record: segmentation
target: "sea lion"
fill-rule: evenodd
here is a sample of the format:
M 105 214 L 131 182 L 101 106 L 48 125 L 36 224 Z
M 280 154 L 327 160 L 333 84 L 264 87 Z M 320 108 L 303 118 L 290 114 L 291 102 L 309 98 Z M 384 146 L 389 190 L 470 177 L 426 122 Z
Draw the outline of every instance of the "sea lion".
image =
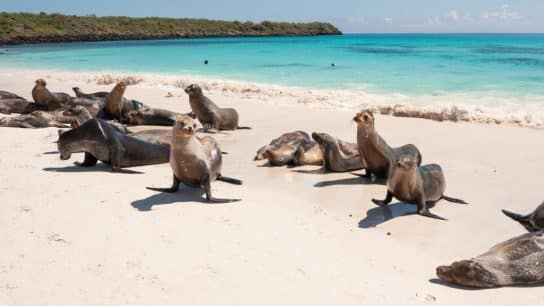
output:
M 25 100 L 25 99 L 13 93 L 6 91 L 0 90 L 0 100 L 9 99 Z
M 150 109 L 136 110 L 130 111 L 123 116 L 123 122 L 130 125 L 151 125 L 168 126 L 172 126 L 177 118 L 180 114 L 168 110 L 155 108 L 148 108 Z
M 501 286 L 522 285 L 529 285 L 544 284 L 544 231 L 537 231 L 539 232 L 528 233 L 493 246 L 489 251 L 473 259 L 455 262 L 448 266 L 440 266 L 436 268 L 436 275 L 444 282 L 465 286 L 483 288 L 489 288 Z
M 261 160 L 266 159 L 265 152 L 269 149 L 273 149 L 274 147 L 278 147 L 284 144 L 299 140 L 304 138 L 310 140 L 309 136 L 306 132 L 300 131 L 296 131 L 294 132 L 289 132 L 283 134 L 277 138 L 273 139 L 269 144 L 260 148 L 257 152 L 253 160 Z
M 5 127 L 32 128 L 44 128 L 51 127 L 66 128 L 70 126 L 66 124 L 71 123 L 71 120 L 58 114 L 41 111 L 35 111 L 29 114 L 23 114 L 13 117 L 8 117 L 0 118 L 0 126 Z
M 533 232 L 541 230 L 544 230 L 544 202 L 542 202 L 533 212 L 527 215 L 523 215 L 511 212 L 503 209 L 502 212 L 507 216 L 517 221 L 523 225 L 528 231 Z
M 46 106 L 48 110 L 52 111 L 62 107 L 67 104 L 71 103 L 72 97 L 66 93 L 56 92 L 54 93 L 49 91 L 46 87 L 46 81 L 42 79 L 39 79 L 35 81 L 36 84 L 32 90 L 32 95 L 34 102 Z
M 124 118 L 125 114 L 131 111 L 149 108 L 142 103 L 138 101 L 134 100 L 129 100 L 123 97 L 124 94 L 128 85 L 126 82 L 122 81 L 115 85 L 113 89 L 109 92 L 105 99 L 104 104 L 104 108 L 107 114 L 112 117 L 107 119 L 116 119 L 122 122 Z
M 327 171 L 338 172 L 344 172 L 362 169 L 363 165 L 359 153 L 357 144 L 351 143 L 343 142 L 325 133 L 317 133 L 312 133 L 312 137 L 319 145 L 323 154 L 323 166 Z
M 190 116 L 182 115 L 176 121 L 172 130 L 172 143 L 170 153 L 170 164 L 173 171 L 173 185 L 169 188 L 158 188 L 148 187 L 148 189 L 163 192 L 175 192 L 178 190 L 180 183 L 197 188 L 205 188 L 207 202 L 223 203 L 238 201 L 240 199 L 218 199 L 213 197 L 211 193 L 211 182 L 218 180 L 233 184 L 242 185 L 241 181 L 236 179 L 224 177 L 221 173 L 222 161 L 221 149 L 215 139 L 209 136 L 199 138 L 195 136 L 196 124 Z
M 94 118 L 94 116 L 89 112 L 87 108 L 81 105 L 76 105 L 64 111 L 62 115 L 73 118 L 72 121 L 72 128 L 76 128 L 80 126 L 84 123 Z M 115 130 L 122 134 L 128 134 L 132 133 L 126 126 L 116 121 L 112 120 L 105 121 L 112 126 Z
M 225 130 L 246 129 L 251 129 L 248 127 L 240 127 L 238 123 L 239 119 L 237 111 L 233 108 L 219 108 L 216 104 L 203 94 L 202 88 L 195 84 L 191 84 L 185 88 L 185 92 L 189 95 L 189 101 L 192 112 L 196 115 L 201 124 L 207 129 Z
M 318 143 L 313 142 L 306 145 L 299 145 L 293 155 L 292 163 L 294 166 L 311 165 L 323 165 L 323 153 Z
M 404 145 L 400 147 L 394 148 L 390 147 L 379 135 L 375 129 L 375 122 L 374 115 L 369 111 L 363 111 L 356 114 L 353 120 L 358 124 L 357 133 L 357 142 L 363 165 L 366 170 L 366 177 L 370 177 L 373 173 L 378 178 L 387 178 L 389 171 L 390 165 L 402 155 L 410 155 L 414 157 L 418 166 L 421 165 L 422 158 L 421 154 L 415 145 L 411 144 Z
M 72 89 L 76 95 L 77 98 L 96 99 L 105 99 L 109 92 L 103 91 L 96 92 L 87 94 L 82 92 L 79 87 L 73 87 Z
M 112 171 L 120 171 L 121 168 L 166 163 L 169 159 L 170 151 L 167 146 L 150 143 L 131 136 L 121 134 L 114 129 L 111 125 L 100 119 L 90 119 L 79 127 L 71 130 L 64 131 L 59 130 L 59 138 L 57 144 L 61 159 L 66 160 L 70 158 L 72 153 L 85 152 L 85 159 L 83 163 L 75 163 L 84 167 L 94 166 L 99 160 L 107 164 L 111 165 Z
M 39 110 L 47 110 L 47 106 L 24 100 L 25 99 L 10 98 L 5 99 L 0 99 L 0 113 L 7 114 L 15 113 L 26 114 Z
M 412 155 L 403 155 L 397 159 L 396 163 L 391 167 L 391 171 L 387 181 L 387 192 L 385 200 L 371 199 L 376 204 L 382 206 L 388 205 L 394 197 L 403 202 L 417 205 L 417 213 L 423 216 L 439 219 L 447 220 L 430 212 L 427 207 L 433 207 L 435 203 L 442 199 L 456 203 L 469 204 L 462 200 L 444 195 L 446 184 L 444 175 L 441 166 L 437 164 L 431 164 L 418 166 L 416 161 Z
M 264 150 L 263 156 L 267 159 L 270 166 L 278 166 L 291 165 L 298 166 L 306 164 L 322 164 L 322 154 L 317 143 L 311 140 L 307 133 L 298 131 L 291 134 L 287 133 L 272 141 L 271 143 L 276 142 L 272 145 L 267 146 Z

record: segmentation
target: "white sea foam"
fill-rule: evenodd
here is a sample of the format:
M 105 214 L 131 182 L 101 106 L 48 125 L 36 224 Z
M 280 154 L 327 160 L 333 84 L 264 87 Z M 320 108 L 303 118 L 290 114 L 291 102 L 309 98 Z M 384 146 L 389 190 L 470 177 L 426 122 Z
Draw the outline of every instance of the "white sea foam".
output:
M 357 89 L 321 89 L 317 90 L 293 87 L 269 85 L 236 81 L 207 79 L 197 76 L 181 76 L 154 74 L 125 74 L 121 73 L 71 72 L 62 71 L 48 74 L 51 78 L 77 82 L 86 82 L 107 85 L 122 81 L 143 86 L 161 87 L 167 89 L 183 88 L 191 83 L 197 83 L 208 93 L 255 99 L 265 102 L 274 103 L 299 103 L 313 107 L 342 109 L 357 111 L 363 108 L 371 110 L 376 113 L 405 117 L 424 118 L 441 121 L 457 121 L 502 124 L 507 123 L 531 127 L 544 128 L 544 96 L 527 96 L 507 97 L 499 94 L 481 93 L 452 93 L 440 95 L 426 95 L 410 96 L 396 93 L 386 94 L 376 94 Z

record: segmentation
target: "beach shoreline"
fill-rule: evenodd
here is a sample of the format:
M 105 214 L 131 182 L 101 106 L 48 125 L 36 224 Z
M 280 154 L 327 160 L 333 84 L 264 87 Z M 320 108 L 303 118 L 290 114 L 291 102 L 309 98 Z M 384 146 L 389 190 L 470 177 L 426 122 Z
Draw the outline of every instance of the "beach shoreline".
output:
M 460 205 L 440 201 L 431 211 L 449 220 L 441 221 L 414 215 L 415 207 L 392 202 L 389 215 L 370 201 L 385 196 L 386 186 L 376 183 L 365 183 L 350 173 L 314 173 L 318 166 L 268 168 L 252 160 L 257 149 L 282 133 L 297 130 L 327 132 L 345 141 L 356 142 L 356 126 L 352 119 L 354 110 L 311 107 L 304 103 L 290 103 L 279 97 L 264 98 L 255 94 L 235 93 L 210 84 L 204 93 L 222 107 L 235 107 L 240 114 L 240 124 L 253 129 L 213 134 L 227 154 L 223 159 L 223 175 L 244 180 L 244 185 L 237 186 L 216 182 L 211 187 L 217 197 L 242 198 L 241 202 L 223 205 L 200 203 L 200 191 L 186 188 L 175 194 L 160 194 L 144 188 L 170 186 L 172 173 L 168 164 L 132 168 L 142 174 L 111 173 L 104 164 L 88 169 L 73 167 L 73 162 L 82 160 L 83 154 L 74 154 L 70 160 L 62 161 L 56 152 L 57 128 L 33 129 L 0 128 L 0 139 L 4 145 L 0 157 L 0 230 L 2 234 L 0 262 L 0 305 L 66 305 L 78 300 L 81 305 L 189 304 L 194 305 L 412 305 L 538 305 L 542 299 L 541 287 L 513 287 L 485 290 L 469 290 L 442 284 L 436 279 L 435 270 L 437 266 L 479 255 L 497 243 L 524 233 L 524 228 L 501 214 L 503 208 L 518 212 L 531 212 L 542 200 L 543 146 L 538 142 L 544 131 L 505 124 L 498 125 L 427 120 L 376 115 L 376 130 L 393 146 L 414 142 L 422 152 L 424 164 L 438 163 L 443 167 L 447 183 L 446 194 L 465 199 L 470 205 Z M 74 85 L 86 92 L 110 90 L 113 84 L 99 85 L 86 77 L 76 80 L 60 76 L 56 71 L 22 71 L 0 72 L 0 87 L 29 99 L 35 78 L 46 78 L 50 91 L 70 92 Z M 128 87 L 125 96 L 150 105 L 182 113 L 189 112 L 188 98 L 181 88 L 143 82 Z
M 368 92 L 358 88 L 320 89 L 259 83 L 225 79 L 209 78 L 196 75 L 179 75 L 175 74 L 93 71 L 76 71 L 48 69 L 15 69 L 7 66 L 0 74 L 2 78 L 19 78 L 29 74 L 38 75 L 46 79 L 52 79 L 63 82 L 84 83 L 91 85 L 112 85 L 122 80 L 132 84 L 148 87 L 158 87 L 170 91 L 177 91 L 192 83 L 197 83 L 210 94 L 219 94 L 242 99 L 254 99 L 264 103 L 286 105 L 301 104 L 309 107 L 353 111 L 368 109 L 376 113 L 391 116 L 429 119 L 437 121 L 470 122 L 495 125 L 504 124 L 535 128 L 544 128 L 544 96 L 506 97 L 475 93 L 467 94 L 451 94 L 442 96 L 430 95 L 419 95 L 413 96 L 397 93 L 384 94 Z

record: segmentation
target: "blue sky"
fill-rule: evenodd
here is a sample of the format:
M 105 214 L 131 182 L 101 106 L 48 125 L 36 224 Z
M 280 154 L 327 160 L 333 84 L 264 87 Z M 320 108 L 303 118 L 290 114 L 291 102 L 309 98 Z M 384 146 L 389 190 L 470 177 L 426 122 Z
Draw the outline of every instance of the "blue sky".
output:
M 0 0 L 0 10 L 5 11 L 46 12 L 50 13 L 55 12 L 80 15 L 95 14 L 99 16 L 110 15 L 119 15 L 139 17 L 146 16 L 202 18 L 247 21 L 260 21 L 264 20 L 281 21 L 330 21 L 346 33 L 385 32 L 544 32 L 544 0 L 515 0 L 507 1 L 485 0 L 377 0 L 336 0 L 332 1 L 310 0 L 276 0 L 268 1 L 246 0 L 215 1 L 209 0 L 173 1 L 159 0 L 89 0 L 85 1 L 63 0 Z

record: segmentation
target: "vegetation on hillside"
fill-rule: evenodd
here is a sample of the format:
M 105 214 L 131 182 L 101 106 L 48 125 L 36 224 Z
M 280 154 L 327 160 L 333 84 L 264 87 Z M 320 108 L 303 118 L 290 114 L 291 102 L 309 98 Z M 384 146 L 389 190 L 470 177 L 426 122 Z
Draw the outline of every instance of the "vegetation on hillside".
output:
M 338 35 L 342 33 L 331 24 L 318 22 L 304 23 L 271 22 L 265 21 L 261 23 L 199 19 L 180 19 L 149 17 L 145 18 L 118 17 L 74 16 L 58 14 L 48 14 L 14 13 L 0 12 L 0 44 L 14 44 L 48 42 L 89 41 L 139 39 L 155 39 L 193 37 L 225 37 L 248 36 L 295 36 Z

